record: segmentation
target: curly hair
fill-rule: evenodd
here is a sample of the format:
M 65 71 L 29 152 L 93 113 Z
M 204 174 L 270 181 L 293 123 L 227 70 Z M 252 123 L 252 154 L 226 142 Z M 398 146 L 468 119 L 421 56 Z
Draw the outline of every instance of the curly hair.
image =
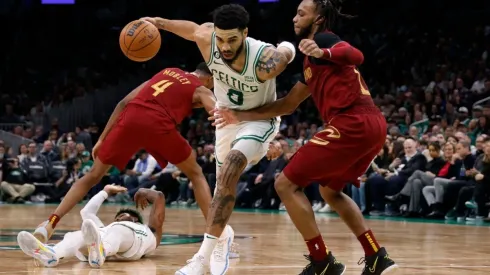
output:
M 243 6 L 236 4 L 230 4 L 224 5 L 219 7 L 213 11 L 213 22 L 216 27 L 223 30 L 229 30 L 237 28 L 240 30 L 244 30 L 248 26 L 249 20 L 249 15 Z

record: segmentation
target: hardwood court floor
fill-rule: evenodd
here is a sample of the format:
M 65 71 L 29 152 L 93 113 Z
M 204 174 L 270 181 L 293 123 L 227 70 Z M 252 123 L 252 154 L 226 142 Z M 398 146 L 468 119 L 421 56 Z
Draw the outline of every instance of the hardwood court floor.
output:
M 159 247 L 156 254 L 138 262 L 106 262 L 102 269 L 91 269 L 87 263 L 82 263 L 75 259 L 63 260 L 57 268 L 36 267 L 33 260 L 17 250 L 15 240 L 17 232 L 21 230 L 31 230 L 54 209 L 54 205 L 0 205 L 0 274 L 30 275 L 34 274 L 47 275 L 73 274 L 78 275 L 113 275 L 120 274 L 149 275 L 172 274 L 180 267 L 198 250 L 204 227 L 204 221 L 199 211 L 195 209 L 168 208 L 166 218 L 163 245 Z M 438 275 L 460 274 L 465 275 L 490 274 L 490 227 L 412 222 L 400 220 L 387 220 L 379 219 L 368 221 L 381 244 L 388 247 L 391 257 L 396 260 L 401 267 L 397 274 Z M 302 256 L 306 249 L 304 243 L 287 215 L 274 213 L 242 212 L 235 212 L 230 223 L 234 229 L 241 256 L 239 260 L 232 263 L 232 267 L 227 274 L 299 274 L 306 263 Z M 319 214 L 317 219 L 327 244 L 339 260 L 348 265 L 345 275 L 361 274 L 362 267 L 357 264 L 363 253 L 356 239 L 335 215 Z M 59 241 L 67 230 L 78 230 L 81 223 L 78 207 L 60 222 L 57 233 L 53 237 L 53 242 Z M 119 207 L 115 205 L 103 205 L 98 213 L 104 223 L 109 223 Z M 144 214 L 148 216 L 148 209 Z

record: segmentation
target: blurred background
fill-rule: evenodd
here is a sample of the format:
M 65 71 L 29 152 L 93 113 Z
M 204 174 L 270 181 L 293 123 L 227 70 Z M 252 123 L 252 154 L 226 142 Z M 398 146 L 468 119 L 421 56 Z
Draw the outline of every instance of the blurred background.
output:
M 489 188 L 490 180 L 477 180 L 486 166 L 490 150 L 485 150 L 490 127 L 490 20 L 490 6 L 483 0 L 456 2 L 437 0 L 422 1 L 346 0 L 341 11 L 358 17 L 338 22 L 333 31 L 364 52 L 365 62 L 360 68 L 375 101 L 389 122 L 386 145 L 370 169 L 363 177 L 360 189 L 350 186 L 343 191 L 353 197 L 366 215 L 378 215 L 456 219 L 465 222 L 487 220 Z M 128 22 L 146 16 L 191 20 L 200 23 L 210 21 L 212 9 L 231 1 L 76 0 L 70 5 L 43 4 L 38 0 L 1 0 L 0 5 L 0 23 L 3 28 L 0 50 L 0 201 L 7 203 L 40 203 L 59 202 L 76 179 L 83 176 L 92 166 L 91 150 L 117 102 L 138 85 L 166 66 L 176 66 L 190 70 L 203 60 L 195 44 L 168 33 L 162 33 L 162 46 L 158 55 L 146 63 L 132 62 L 123 55 L 118 44 L 119 32 Z M 307 100 L 292 115 L 283 117 L 279 139 L 283 156 L 273 161 L 262 160 L 259 164 L 247 168 L 240 181 L 237 207 L 284 210 L 273 187 L 275 178 L 287 163 L 291 155 L 321 129 L 323 124 L 311 100 Z M 131 192 L 109 199 L 114 202 L 129 202 L 138 188 L 144 186 L 163 190 L 170 204 L 195 206 L 191 182 L 171 164 L 163 169 L 158 166 L 138 166 L 136 162 L 154 162 L 153 157 L 142 150 L 135 155 L 123 172 L 113 168 L 98 186 L 91 190 L 88 198 L 110 183 L 125 185 Z M 251 15 L 248 35 L 273 44 L 285 40 L 294 42 L 292 21 L 299 1 L 241 0 L 232 2 L 244 5 Z M 180 130 L 194 148 L 211 187 L 215 186 L 214 131 L 203 111 L 197 111 L 180 126 Z M 302 73 L 302 56 L 298 54 L 295 61 L 278 79 L 278 97 L 284 96 Z M 333 211 L 321 200 L 317 185 L 313 184 L 306 191 L 315 211 L 325 212 Z M 445 193 L 436 193 L 436 186 L 443 186 Z M 153 167 L 147 171 L 138 171 L 139 167 Z M 143 176 L 135 177 L 133 171 L 143 172 Z

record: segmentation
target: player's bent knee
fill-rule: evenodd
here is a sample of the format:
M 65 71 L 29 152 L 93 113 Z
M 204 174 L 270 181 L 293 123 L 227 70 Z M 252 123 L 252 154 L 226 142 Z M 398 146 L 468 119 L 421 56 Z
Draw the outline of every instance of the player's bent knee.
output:
M 298 187 L 287 178 L 284 174 L 285 173 L 281 173 L 276 179 L 274 183 L 274 186 L 276 191 L 279 195 L 287 193 L 293 193 Z
M 228 157 L 232 151 L 238 151 L 244 156 L 247 163 L 260 160 L 264 155 L 266 151 L 264 145 L 264 143 L 254 140 L 250 139 L 238 139 L 234 144 L 231 152 L 227 155 L 227 159 Z

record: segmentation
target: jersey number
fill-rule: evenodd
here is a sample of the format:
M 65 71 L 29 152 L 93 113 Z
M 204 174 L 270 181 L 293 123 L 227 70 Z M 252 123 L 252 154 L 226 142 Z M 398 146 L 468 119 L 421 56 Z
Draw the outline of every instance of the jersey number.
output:
M 168 80 L 162 80 L 152 85 L 151 88 L 153 88 L 155 91 L 152 95 L 156 97 L 157 96 L 162 93 L 164 93 L 167 88 L 173 84 L 174 83 Z
M 360 85 L 361 93 L 361 94 L 366 95 L 371 95 L 364 80 L 361 75 L 359 71 L 355 68 L 354 67 L 354 72 L 357 76 Z
M 228 93 L 227 94 L 229 98 L 230 102 L 231 102 L 236 105 L 242 105 L 244 100 L 244 96 L 242 92 L 240 91 L 229 89 Z

